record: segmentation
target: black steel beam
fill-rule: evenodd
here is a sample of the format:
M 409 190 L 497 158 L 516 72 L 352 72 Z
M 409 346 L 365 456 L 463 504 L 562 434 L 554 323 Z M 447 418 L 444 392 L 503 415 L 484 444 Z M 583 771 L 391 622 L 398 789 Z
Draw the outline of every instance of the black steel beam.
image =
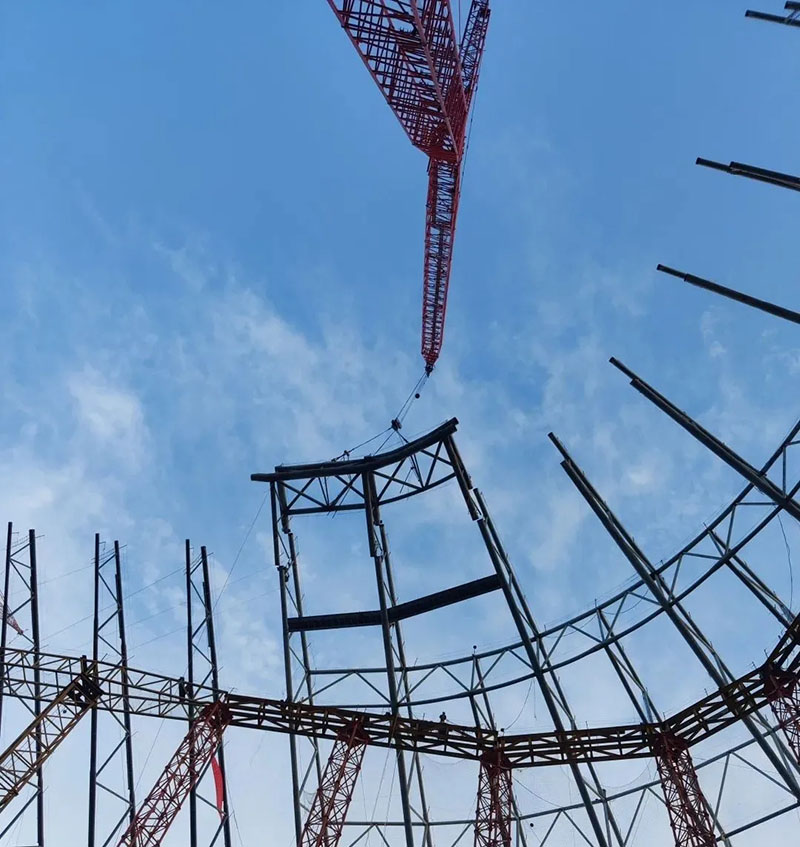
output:
M 783 16 L 751 10 L 747 10 L 744 16 L 763 21 L 781 24 L 796 27 L 800 27 L 800 19 L 789 15 Z M 791 10 L 800 11 L 800 5 L 787 2 L 785 8 Z
M 270 473 L 252 473 L 250 479 L 257 482 L 272 482 L 302 479 L 309 477 L 339 476 L 353 474 L 362 474 L 397 462 L 431 446 L 456 430 L 458 423 L 457 418 L 452 418 L 437 428 L 416 440 L 410 441 L 391 451 L 358 459 L 338 461 L 334 460 L 318 463 L 275 466 L 275 471 Z
M 738 291 L 692 274 L 683 272 L 662 264 L 657 264 L 657 270 L 683 280 L 692 285 L 713 292 L 751 307 L 768 313 L 772 315 L 795 323 L 800 324 L 800 313 Z
M 776 484 L 741 457 L 719 439 L 710 433 L 683 411 L 679 409 L 613 356 L 609 361 L 631 379 L 631 385 L 664 412 L 679 424 L 712 452 L 740 474 L 756 488 L 800 522 L 800 505 L 792 498 L 787 496 Z
M 387 610 L 389 622 L 392 623 L 489 593 L 501 587 L 499 578 L 495 574 L 394 606 Z M 339 613 L 298 617 L 289 617 L 288 626 L 290 632 L 320 630 L 368 626 L 380 626 L 382 618 L 380 610 Z
M 727 165 L 716 161 L 698 157 L 695 164 L 733 174 L 785 188 L 800 191 L 800 177 L 732 161 Z

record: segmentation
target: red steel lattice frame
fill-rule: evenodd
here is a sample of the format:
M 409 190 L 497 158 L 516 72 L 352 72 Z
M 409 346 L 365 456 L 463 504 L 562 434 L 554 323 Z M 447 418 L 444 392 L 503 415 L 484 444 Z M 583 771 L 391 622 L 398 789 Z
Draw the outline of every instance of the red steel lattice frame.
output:
M 430 374 L 441 351 L 460 190 L 461 165 L 463 160 L 467 121 L 477 85 L 489 19 L 489 0 L 473 0 L 460 46 L 457 41 L 450 0 L 328 0 L 330 6 L 413 144 L 429 156 L 429 180 L 426 209 L 421 352 Z
M 765 687 L 770 703 L 779 725 L 783 729 L 792 750 L 800 762 L 800 686 L 794 674 L 775 668 L 765 674 Z
M 513 794 L 512 789 L 512 772 L 509 760 L 501 750 L 492 750 L 481 756 L 475 831 L 475 847 L 510 847 L 512 835 Z
M 360 721 L 355 721 L 340 732 L 339 737 L 335 742 L 319 787 L 314 798 L 300 841 L 301 847 L 336 847 L 341 837 L 347 813 L 362 764 L 365 749 L 370 740 Z
M 188 733 L 137 813 L 134 820 L 120 840 L 119 847 L 157 847 L 162 841 L 184 802 L 215 754 L 221 742 L 223 733 L 231 718 L 227 705 L 221 700 L 204 708 L 192 725 Z
M 709 805 L 701 790 L 688 746 L 685 741 L 665 732 L 652 744 L 669 818 L 675 841 L 676 847 L 713 847 L 716 842 Z
M 421 9 L 417 0 L 327 0 L 376 83 L 414 145 L 427 154 L 455 158 L 460 152 L 459 138 L 463 138 L 466 109 L 459 57 L 450 0 L 428 0 Z M 458 105 L 448 96 L 453 81 L 460 92 Z M 443 121 L 447 124 L 447 133 L 442 138 L 440 128 Z

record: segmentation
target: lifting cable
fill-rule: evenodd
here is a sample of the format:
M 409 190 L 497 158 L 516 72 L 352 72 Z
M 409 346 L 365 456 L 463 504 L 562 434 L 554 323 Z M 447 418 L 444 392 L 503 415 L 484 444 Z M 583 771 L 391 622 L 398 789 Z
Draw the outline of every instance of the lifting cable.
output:
M 425 371 L 416 383 L 396 414 L 392 419 L 389 426 L 375 435 L 334 457 L 332 461 L 347 461 L 355 451 L 383 437 L 383 439 L 374 454 L 379 454 L 391 438 L 393 432 L 397 434 L 403 442 L 408 443 L 406 438 L 400 432 L 403 422 L 415 401 L 420 398 L 420 394 L 430 375 Z

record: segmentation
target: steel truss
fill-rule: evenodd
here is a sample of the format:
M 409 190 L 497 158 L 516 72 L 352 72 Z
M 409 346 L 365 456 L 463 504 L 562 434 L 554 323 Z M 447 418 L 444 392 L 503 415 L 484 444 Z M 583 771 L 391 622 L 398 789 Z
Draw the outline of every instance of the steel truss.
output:
M 729 508 L 674 558 L 658 567 L 650 564 L 559 443 L 565 467 L 636 570 L 638 580 L 626 590 L 588 612 L 546 632 L 537 628 L 479 491 L 472 484 L 452 438 L 457 422 L 451 421 L 426 436 L 387 454 L 356 460 L 277 468 L 273 474 L 255 474 L 252 478 L 272 485 L 275 558 L 284 592 L 285 652 L 289 701 L 311 705 L 324 694 L 326 702 L 348 708 L 397 711 L 467 697 L 477 724 L 492 727 L 489 695 L 493 691 L 531 678 L 540 691 L 554 725 L 553 738 L 571 738 L 568 754 L 552 756 L 538 748 L 532 758 L 570 766 L 590 825 L 591 843 L 625 845 L 629 839 L 617 822 L 593 766 L 616 749 L 621 758 L 653 756 L 650 733 L 670 730 L 689 745 L 737 721 L 743 722 L 796 803 L 800 795 L 789 749 L 774 737 L 762 710 L 767 703 L 761 670 L 736 680 L 682 607 L 681 600 L 722 568 L 729 570 L 784 626 L 792 621 L 791 611 L 743 559 L 743 547 L 781 511 L 794 512 L 793 496 L 800 483 L 791 485 L 786 478 L 787 454 L 797 444 L 798 423 L 762 469 L 747 467 L 747 486 Z M 364 508 L 369 516 L 369 506 L 416 495 L 455 477 L 470 514 L 479 529 L 521 640 L 498 650 L 434 664 L 403 666 L 393 651 L 384 668 L 319 669 L 309 666 L 308 631 L 380 624 L 383 613 L 389 623 L 475 594 L 466 586 L 375 611 L 303 616 L 295 539 L 289 522 L 292 515 L 336 512 Z M 663 721 L 623 648 L 623 638 L 661 613 L 669 617 L 718 687 L 715 693 L 687 710 Z M 600 650 L 606 655 L 643 722 L 613 734 L 614 741 L 606 745 L 597 731 L 592 732 L 591 755 L 583 757 L 578 753 L 580 735 L 555 671 Z M 378 678 L 388 670 L 401 673 L 404 685 L 377 700 L 353 702 L 335 698 L 338 687 L 355 680 L 367 680 L 370 693 L 380 692 Z M 424 697 L 425 686 L 441 673 L 458 687 L 433 697 Z M 313 755 L 304 768 L 295 763 L 301 794 L 312 773 L 320 768 Z M 525 766 L 515 747 L 516 737 L 505 736 L 502 748 L 514 767 Z M 372 555 L 381 561 L 385 533 L 376 537 L 368 515 Z M 756 527 L 735 518 L 742 509 L 762 511 Z M 624 612 L 648 600 L 637 620 L 620 623 Z M 448 729 L 449 754 L 454 754 L 462 739 L 452 727 Z M 720 448 L 716 451 L 741 469 L 747 464 Z M 381 743 L 370 718 L 369 730 L 376 747 Z M 770 471 L 777 470 L 782 482 L 772 484 Z M 291 682 L 299 669 L 300 684 Z M 596 635 L 587 624 L 596 621 Z M 403 486 L 403 474 L 413 482 Z M 772 500 L 765 508 L 764 493 Z
M 218 748 L 223 773 L 222 735 L 227 725 L 289 734 L 296 830 L 299 843 L 337 845 L 367 743 L 395 751 L 403 819 L 348 823 L 384 834 L 399 827 L 410 847 L 418 836 L 431 847 L 433 827 L 460 827 L 454 845 L 474 829 L 476 844 L 510 845 L 514 822 L 518 841 L 526 842 L 522 821 L 547 822 L 541 845 L 552 842 L 559 820 L 567 819 L 587 843 L 605 847 L 627 847 L 646 796 L 659 796 L 667 810 L 678 847 L 709 847 L 800 806 L 800 621 L 743 557 L 746 545 L 783 512 L 800 521 L 800 482 L 787 478 L 788 456 L 798 442 L 799 422 L 762 468 L 749 463 L 628 368 L 611 359 L 643 395 L 744 478 L 747 486 L 720 516 L 672 559 L 658 566 L 651 561 L 555 436 L 563 468 L 634 570 L 635 580 L 616 596 L 554 627 L 538 627 L 480 493 L 473 485 L 454 442 L 455 420 L 395 451 L 358 460 L 283 467 L 252 478 L 270 484 L 275 563 L 280 583 L 287 699 L 282 700 L 227 694 L 219 688 L 207 552 L 195 558 L 186 544 L 188 681 L 135 670 L 127 665 L 119 544 L 107 554 L 95 538 L 95 593 L 92 659 L 41 654 L 39 641 L 35 534 L 17 543 L 8 526 L 0 640 L 0 725 L 5 696 L 24 702 L 34 719 L 0 757 L 0 810 L 35 780 L 35 790 L 0 835 L 0 839 L 34 800 L 38 809 L 37 847 L 44 847 L 42 764 L 85 713 L 91 713 L 89 844 L 94 847 L 99 779 L 114 756 L 126 764 L 123 816 L 105 846 L 127 816 L 130 824 L 121 845 L 158 845 L 187 796 L 190 801 L 190 843 L 197 847 L 197 785 Z M 488 2 L 473 1 L 463 41 L 456 47 L 448 0 L 427 3 L 424 13 L 409 0 L 328 0 L 415 145 L 430 156 L 422 352 L 431 368 L 441 343 L 467 117 L 477 81 L 488 16 Z M 492 572 L 481 579 L 399 604 L 381 507 L 428 491 L 455 479 L 492 564 Z M 378 608 L 333 615 L 305 616 L 293 516 L 363 510 L 370 556 L 375 570 Z M 730 572 L 787 631 L 763 665 L 737 678 L 686 610 L 684 599 L 720 570 Z M 442 662 L 408 666 L 401 630 L 402 620 L 494 591 L 502 592 L 519 639 L 503 647 Z M 714 683 L 714 691 L 675 715 L 661 715 L 624 647 L 627 636 L 664 614 Z M 579 729 L 559 680 L 559 671 L 595 653 L 607 658 L 638 716 L 637 724 Z M 131 714 L 186 720 L 190 731 L 137 815 L 133 816 Z M 479 765 L 478 807 L 475 820 L 434 821 L 427 810 L 421 753 L 473 760 Z M 356 626 L 380 626 L 385 665 L 377 668 L 316 668 L 311 666 L 308 633 Z M 736 828 L 723 828 L 718 815 L 730 765 L 744 764 L 785 791 L 787 804 Z M 512 791 L 512 769 L 568 765 L 580 797 L 579 803 L 521 815 Z M 507 735 L 496 727 L 490 693 L 528 680 L 537 687 L 554 727 L 550 732 Z M 659 778 L 618 793 L 605 792 L 594 765 L 632 759 L 655 759 Z M 800 314 L 690 274 L 658 267 L 690 283 L 798 324 Z M 746 731 L 747 739 L 695 768 L 689 748 L 734 725 Z M 474 727 L 416 719 L 419 707 L 466 698 L 472 711 Z M 748 165 L 699 159 L 697 164 L 799 191 L 800 178 Z M 112 714 L 122 731 L 122 741 L 101 757 L 97 729 L 102 713 Z M 786 17 L 748 11 L 748 16 L 799 27 L 800 2 L 786 2 Z M 717 798 L 704 797 L 697 772 L 722 769 Z M 337 693 L 359 679 L 374 700 L 351 702 Z M 638 795 L 636 810 L 627 827 L 621 825 L 616 802 Z M 227 797 L 211 844 L 222 834 L 230 847 Z M 333 740 L 333 751 L 323 772 L 319 740 Z M 9 627 L 26 640 L 26 649 L 9 648 Z M 754 527 L 736 517 L 760 509 Z M 103 619 L 101 594 L 115 611 Z M 316 779 L 318 786 L 309 807 L 305 796 Z M 443 676 L 453 688 L 442 694 Z M 581 811 L 589 826 L 575 822 Z M 113 661 L 100 660 L 107 647 Z
M 106 847 L 114 841 L 123 825 L 128 826 L 133 820 L 136 808 L 132 729 L 129 690 L 127 676 L 128 658 L 125 624 L 120 542 L 115 541 L 111 550 L 106 550 L 101 544 L 100 536 L 96 533 L 94 552 L 94 598 L 92 658 L 96 666 L 102 654 L 111 658 L 113 664 L 119 665 L 122 694 L 120 712 L 100 712 L 95 704 L 91 710 L 88 812 L 88 847 Z M 108 805 L 112 816 L 110 831 L 98 833 L 98 806 Z M 100 740 L 97 734 L 102 720 L 107 722 L 107 730 L 115 733 L 113 737 Z M 122 779 L 118 776 L 121 768 L 123 773 Z
M 800 622 L 792 622 L 763 667 L 737 680 L 672 717 L 656 722 L 601 729 L 500 736 L 496 730 L 410 719 L 391 714 L 365 715 L 327 707 L 235 695 L 226 695 L 226 722 L 235 725 L 310 737 L 339 739 L 358 722 L 369 734 L 372 745 L 403 749 L 415 757 L 424 752 L 479 761 L 500 744 L 506 761 L 513 767 L 547 766 L 554 764 L 584 764 L 632 758 L 649 758 L 653 753 L 653 738 L 667 732 L 689 746 L 776 702 L 774 679 L 782 679 L 783 691 L 788 691 L 787 680 L 796 679 L 800 666 Z M 2 686 L 7 695 L 31 701 L 37 696 L 65 703 L 65 692 L 73 692 L 70 701 L 84 713 L 96 701 L 99 709 L 186 720 L 191 713 L 208 714 L 223 695 L 218 688 L 196 684 L 189 698 L 185 680 L 165 677 L 106 662 L 88 662 L 84 659 L 35 654 L 26 650 L 8 650 Z M 175 760 L 175 768 L 185 760 L 188 773 L 200 776 L 208 761 L 190 745 Z M 163 822 L 180 808 L 174 789 L 159 801 L 167 805 L 155 817 Z M 192 779 L 177 778 L 174 767 L 163 785 L 191 787 Z M 92 681 L 92 692 L 82 688 L 76 699 L 75 679 Z M 591 800 L 603 815 L 610 799 L 605 795 Z M 47 735 L 57 741 L 72 724 L 68 719 L 60 724 L 62 735 Z M 428 833 L 432 824 L 415 820 L 411 826 L 423 825 Z M 29 742 L 36 736 L 29 730 L 26 736 Z M 515 819 L 522 819 L 514 806 Z
M 669 587 L 676 603 L 683 600 L 719 572 L 729 572 L 784 627 L 792 621 L 792 611 L 744 559 L 746 548 L 783 511 L 780 505 L 767 503 L 756 486 L 749 482 L 726 509 L 676 554 L 652 570 Z M 642 577 L 634 579 L 626 588 L 592 607 L 531 637 L 539 651 L 548 661 L 548 670 L 558 670 L 598 653 L 614 652 L 629 636 L 665 612 L 665 606 Z M 421 708 L 461 697 L 482 704 L 484 694 L 533 679 L 532 669 L 520 639 L 502 647 L 436 663 L 422 663 L 406 668 L 412 692 L 407 704 Z M 374 699 L 374 684 L 364 686 L 368 698 L 344 702 L 335 698 L 338 686 L 364 680 L 371 682 L 384 673 L 383 669 L 366 667 L 313 669 L 314 695 L 328 694 L 329 700 L 351 708 L 377 710 L 385 707 L 385 701 Z M 758 469 L 758 475 L 773 479 L 780 490 L 795 493 L 800 481 L 788 476 L 799 444 L 800 425 L 798 421 L 766 463 Z M 399 475 L 413 467 L 410 457 L 398 458 L 396 450 L 391 470 Z M 347 488 L 350 478 L 345 474 L 330 505 L 340 502 L 339 491 Z M 298 513 L 307 513 L 299 500 L 294 503 Z M 445 681 L 453 688 L 445 694 L 440 693 Z M 442 473 L 443 482 L 453 475 Z M 368 460 L 377 466 L 375 457 Z
M 494 729 L 378 713 L 371 713 L 218 691 L 216 696 L 225 700 L 231 726 L 336 741 L 357 721 L 369 735 L 371 746 L 401 749 L 412 754 L 424 753 L 479 762 L 482 755 L 500 746 L 513 768 L 535 768 L 574 763 L 583 764 L 651 757 L 653 735 L 667 731 L 689 744 L 697 744 L 770 706 L 775 698 L 774 684 L 769 680 L 781 673 L 784 679 L 800 676 L 800 660 L 796 655 L 800 641 L 800 628 L 795 623 L 762 665 L 671 716 L 659 720 L 616 726 L 504 735 Z M 88 672 L 84 658 L 42 654 L 39 664 L 43 696 L 59 696 L 64 678 L 69 682 L 84 672 L 97 681 L 103 691 L 96 708 L 120 713 L 124 710 L 122 678 L 128 678 L 127 693 L 131 714 L 188 721 L 189 712 L 198 713 L 217 702 L 212 688 L 195 686 L 195 701 L 188 701 L 185 681 L 104 662 L 92 663 Z M 9 652 L 5 682 L 8 696 L 30 701 L 34 698 L 31 678 L 36 665 L 29 651 Z
M 343 728 L 334 744 L 321 781 L 314 798 L 300 841 L 301 847 L 336 847 L 341 838 L 347 813 L 361 768 L 365 749 L 370 740 L 360 721 L 355 721 Z
M 292 696 L 283 701 L 223 694 L 207 660 L 207 671 L 186 681 L 128 668 L 121 660 L 91 662 L 89 675 L 103 691 L 96 710 L 188 720 L 224 697 L 231 725 L 288 733 L 295 750 L 309 738 L 313 755 L 321 738 L 340 739 L 356 721 L 370 734 L 371 746 L 392 748 L 412 765 L 408 770 L 409 806 L 419 803 L 421 782 L 420 754 L 428 753 L 477 761 L 500 745 L 510 768 L 568 765 L 583 782 L 588 796 L 579 805 L 590 823 L 588 832 L 570 817 L 577 829 L 593 843 L 602 844 L 591 821 L 598 821 L 612 843 L 628 844 L 631 829 L 620 826 L 613 808 L 619 795 L 608 795 L 595 779 L 594 766 L 601 762 L 653 757 L 653 738 L 666 732 L 688 747 L 738 723 L 750 728 L 752 747 L 765 753 L 792 801 L 774 815 L 797 806 L 793 725 L 784 718 L 779 724 L 789 736 L 789 747 L 776 737 L 765 716 L 769 708 L 790 708 L 796 689 L 789 686 L 799 671 L 798 627 L 787 608 L 742 559 L 742 545 L 780 510 L 792 514 L 797 485 L 786 479 L 787 453 L 795 444 L 796 427 L 763 468 L 757 471 L 716 441 L 714 450 L 751 480 L 739 499 L 701 535 L 718 557 L 696 555 L 711 572 L 726 566 L 787 628 L 787 633 L 763 666 L 735 680 L 683 609 L 680 600 L 708 575 L 695 575 L 681 589 L 680 573 L 697 548 L 693 546 L 658 569 L 649 562 L 561 445 L 563 465 L 641 578 L 633 587 L 588 613 L 598 621 L 600 634 L 589 652 L 604 651 L 642 721 L 633 725 L 578 730 L 567 706 L 555 671 L 586 655 L 586 650 L 559 656 L 545 638 L 556 632 L 555 646 L 566 641 L 567 632 L 587 630 L 581 616 L 548 632 L 538 632 L 481 496 L 468 477 L 453 439 L 455 420 L 432 433 L 382 457 L 313 466 L 314 485 L 295 468 L 278 469 L 272 484 L 286 642 L 292 662 L 287 666 Z M 468 658 L 470 681 L 454 693 L 468 698 L 475 722 L 473 727 L 413 718 L 415 674 L 431 671 L 407 666 L 398 625 L 406 618 L 497 589 L 503 592 L 522 638 L 516 645 Z M 494 565 L 494 575 L 405 603 L 397 603 L 380 504 L 423 492 L 455 478 Z M 300 597 L 296 544 L 290 525 L 291 512 L 323 511 L 324 501 L 346 510 L 363 509 L 378 587 L 379 610 L 342 615 L 306 617 L 294 597 Z M 719 687 L 677 715 L 661 716 L 622 647 L 622 633 L 615 630 L 616 605 L 630 592 L 656 606 L 633 629 L 662 612 L 670 617 Z M 391 709 L 391 689 L 372 714 L 315 704 L 314 670 L 302 664 L 308 631 L 354 625 L 354 614 L 361 625 L 377 625 L 388 638 L 387 668 L 381 669 L 388 689 L 394 679 L 397 708 Z M 501 735 L 495 725 L 489 694 L 514 680 L 493 680 L 499 658 L 508 655 L 529 669 L 552 713 L 554 731 L 519 735 Z M 3 694 L 32 703 L 54 700 L 87 669 L 86 660 L 5 648 L 2 683 Z M 207 553 L 188 560 L 187 588 L 202 610 L 189 626 L 193 660 L 216 658 L 207 611 L 211 609 Z M 753 489 L 775 501 L 753 530 L 738 537 L 733 517 L 738 509 L 758 507 L 748 499 Z M 417 814 L 402 822 L 388 821 L 378 827 L 388 832 L 398 824 L 428 840 L 433 827 L 455 824 Z M 119 545 L 112 555 L 100 555 L 99 538 L 96 543 L 98 587 L 112 588 L 103 575 L 113 564 L 116 596 Z M 103 627 L 123 623 L 115 614 L 104 622 L 97 615 L 98 641 L 113 644 Z M 306 784 L 316 768 L 313 756 L 302 760 Z M 521 814 L 511 795 L 514 822 L 533 818 Z M 634 382 L 647 397 L 655 392 L 636 376 Z M 696 435 L 697 425 L 674 413 L 674 417 Z M 655 789 L 652 782 L 637 789 L 642 798 Z M 292 682 L 291 673 L 300 665 L 299 683 Z M 524 829 L 517 825 L 517 838 L 524 842 Z M 775 470 L 781 482 L 769 479 Z

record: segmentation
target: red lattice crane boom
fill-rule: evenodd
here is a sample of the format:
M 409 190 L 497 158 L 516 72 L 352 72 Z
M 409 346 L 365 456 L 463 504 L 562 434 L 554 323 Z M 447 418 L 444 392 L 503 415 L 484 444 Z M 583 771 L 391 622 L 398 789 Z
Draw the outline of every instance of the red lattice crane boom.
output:
M 119 842 L 118 847 L 159 847 L 192 788 L 196 785 L 220 745 L 223 733 L 231 720 L 230 710 L 222 700 L 206 706 L 191 726 L 190 730 L 166 767 Z
M 426 211 L 421 350 L 428 374 L 432 370 L 441 350 L 459 198 L 467 122 L 478 80 L 490 13 L 488 0 L 472 0 L 460 45 L 457 39 L 450 0 L 327 0 L 413 145 L 429 156 L 429 182 Z

